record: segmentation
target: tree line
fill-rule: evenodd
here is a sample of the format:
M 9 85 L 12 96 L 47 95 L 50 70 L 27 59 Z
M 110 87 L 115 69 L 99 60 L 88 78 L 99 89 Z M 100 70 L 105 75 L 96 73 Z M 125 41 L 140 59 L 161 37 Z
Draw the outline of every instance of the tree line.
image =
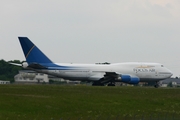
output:
M 18 63 L 21 64 L 22 62 L 18 60 L 8 61 L 6 61 L 2 59 L 0 61 L 0 80 L 4 80 L 12 82 L 10 83 L 14 82 L 14 77 L 17 73 L 18 75 L 18 71 L 24 69 L 21 67 L 9 64 L 10 62 L 14 63 Z

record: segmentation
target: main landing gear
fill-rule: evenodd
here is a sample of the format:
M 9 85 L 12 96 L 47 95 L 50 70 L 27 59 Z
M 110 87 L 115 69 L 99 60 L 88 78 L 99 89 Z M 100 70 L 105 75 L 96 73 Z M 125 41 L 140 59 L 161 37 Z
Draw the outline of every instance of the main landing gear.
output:
M 93 82 L 92 86 L 104 86 L 104 84 L 100 82 Z
M 115 84 L 113 84 L 109 83 L 108 86 L 115 86 Z
M 97 82 L 93 82 L 92 86 L 104 86 L 106 83 Z M 107 86 L 115 86 L 115 82 L 109 82 L 111 83 L 107 84 Z
M 108 85 L 109 86 L 115 86 L 115 82 L 111 81 Z

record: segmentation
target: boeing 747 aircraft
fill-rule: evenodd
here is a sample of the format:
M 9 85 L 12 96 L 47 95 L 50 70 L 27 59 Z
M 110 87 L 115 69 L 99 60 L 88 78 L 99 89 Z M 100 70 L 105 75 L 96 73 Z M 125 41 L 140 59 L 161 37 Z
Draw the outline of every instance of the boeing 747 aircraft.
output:
M 165 67 L 161 64 L 157 63 L 131 62 L 124 63 L 106 64 L 71 64 L 57 63 L 53 63 L 41 50 L 26 37 L 19 37 L 19 40 L 26 59 L 26 62 L 22 63 L 22 67 L 26 69 L 30 69 L 37 72 L 42 73 L 48 74 L 54 76 L 65 79 L 70 80 L 89 81 L 93 82 L 92 86 L 102 86 L 106 84 L 108 84 L 108 86 L 115 86 L 115 82 L 122 82 L 130 84 L 137 84 L 140 82 L 146 82 L 151 81 L 155 82 L 155 87 L 159 86 L 158 81 L 166 79 L 172 76 L 172 72 Z M 13 64 L 16 65 L 20 65 L 18 64 Z

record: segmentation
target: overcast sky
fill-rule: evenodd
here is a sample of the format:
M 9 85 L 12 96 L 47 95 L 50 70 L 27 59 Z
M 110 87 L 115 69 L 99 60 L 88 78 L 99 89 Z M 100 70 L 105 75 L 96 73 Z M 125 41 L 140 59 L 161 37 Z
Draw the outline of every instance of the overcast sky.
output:
M 153 62 L 162 63 L 174 73 L 174 76 L 180 76 L 180 0 L 36 0 L 1 0 L 0 9 L 0 57 L 6 61 L 13 60 L 25 60 L 24 56 L 17 38 L 19 36 L 26 36 L 34 42 L 52 61 L 60 63 L 87 63 L 108 62 L 112 63 L 125 62 Z

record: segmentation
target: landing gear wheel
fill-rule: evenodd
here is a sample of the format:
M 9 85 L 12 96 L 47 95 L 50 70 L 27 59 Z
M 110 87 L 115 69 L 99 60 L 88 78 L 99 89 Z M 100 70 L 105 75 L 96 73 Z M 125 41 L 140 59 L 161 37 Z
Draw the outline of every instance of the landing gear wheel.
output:
M 110 84 L 112 83 L 108 84 L 108 86 L 115 86 L 115 84 Z
M 94 86 L 104 86 L 104 84 L 103 83 L 95 82 L 91 85 Z
M 109 86 L 115 86 L 115 83 L 112 79 L 108 85 Z
M 160 87 L 156 84 L 153 86 L 156 88 Z

